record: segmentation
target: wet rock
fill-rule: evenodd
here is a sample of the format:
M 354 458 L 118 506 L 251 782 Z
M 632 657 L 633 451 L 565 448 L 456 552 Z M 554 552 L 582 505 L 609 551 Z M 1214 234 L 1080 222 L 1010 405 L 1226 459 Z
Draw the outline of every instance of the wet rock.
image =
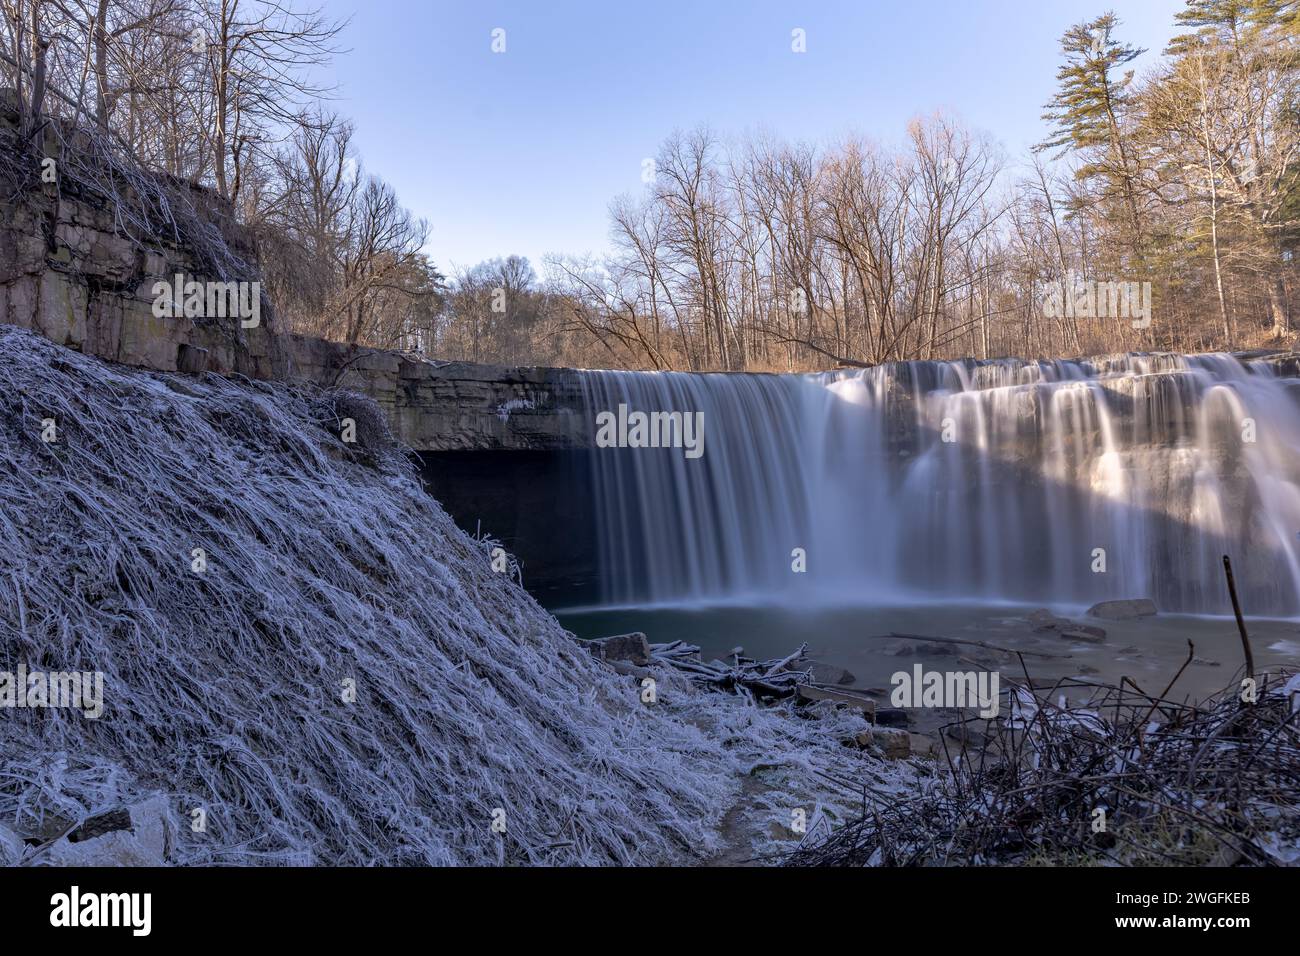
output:
M 1105 601 L 1095 604 L 1087 612 L 1087 616 L 1110 620 L 1130 620 L 1153 615 L 1158 613 L 1155 603 L 1150 598 Z
M 875 718 L 876 725 L 882 727 L 905 728 L 911 724 L 912 716 L 907 710 L 895 708 L 883 708 L 876 711 Z
M 1028 614 L 1027 619 L 1035 632 L 1040 632 L 1058 630 L 1071 626 L 1071 622 L 1067 619 L 1058 616 L 1047 609 L 1038 609 Z
M 1063 639 L 1087 643 L 1102 643 L 1105 639 L 1106 633 L 1103 629 L 1084 626 L 1073 626 L 1068 629 L 1059 632 L 1061 638 Z

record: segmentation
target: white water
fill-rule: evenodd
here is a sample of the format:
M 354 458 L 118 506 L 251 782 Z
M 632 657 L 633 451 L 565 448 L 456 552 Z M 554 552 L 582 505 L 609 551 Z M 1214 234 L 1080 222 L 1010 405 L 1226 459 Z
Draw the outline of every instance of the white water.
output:
M 1182 356 L 1161 354 L 1079 362 L 905 363 L 846 373 L 805 376 L 584 372 L 590 418 L 605 410 L 704 412 L 704 455 L 693 461 L 674 448 L 597 449 L 594 453 L 603 597 L 608 604 L 706 604 L 745 601 L 849 603 L 907 600 L 985 600 L 1080 605 L 1110 598 L 1151 596 L 1164 611 L 1229 614 L 1221 555 L 1230 554 L 1247 614 L 1300 614 L 1300 408 L 1296 382 L 1278 378 L 1265 361 L 1243 364 L 1227 355 Z M 795 547 L 807 553 L 807 573 L 791 571 Z M 1105 572 L 1097 572 L 1097 549 L 1105 549 Z

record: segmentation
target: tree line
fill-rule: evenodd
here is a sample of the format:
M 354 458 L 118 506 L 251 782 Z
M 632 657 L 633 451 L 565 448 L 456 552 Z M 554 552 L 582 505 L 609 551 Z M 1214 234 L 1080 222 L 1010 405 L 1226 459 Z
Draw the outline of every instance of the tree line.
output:
M 1132 64 L 1144 51 L 1124 41 L 1122 21 L 1108 12 L 1064 31 L 1055 93 L 1044 109 L 1044 140 L 1027 156 L 1010 159 L 990 137 L 942 114 L 916 118 L 895 144 L 854 137 L 815 146 L 764 135 L 734 139 L 703 127 L 671 134 L 647 167 L 643 190 L 610 203 L 613 251 L 598 259 L 549 256 L 537 266 L 511 255 L 443 276 L 422 251 L 427 230 L 357 158 L 352 123 L 326 109 L 329 91 L 313 81 L 333 55 L 340 26 L 314 11 L 258 0 L 1 0 L 0 74 L 28 123 L 63 114 L 115 138 L 144 166 L 213 189 L 257 235 L 266 281 L 280 316 L 292 330 L 368 346 L 409 348 L 435 358 L 510 363 L 674 369 L 787 370 L 932 358 L 1079 355 L 1138 349 L 1197 351 L 1290 345 L 1300 203 L 1300 0 L 1187 0 L 1159 62 L 1139 75 Z M 1115 291 L 1141 288 L 1151 303 L 1150 323 L 1116 307 Z
M 853 138 L 820 148 L 760 138 L 726 143 L 704 128 L 669 138 L 656 158 L 653 182 L 640 197 L 619 199 L 610 209 L 618 251 L 602 262 L 549 262 L 556 307 L 613 361 L 654 368 L 788 369 L 948 357 L 1057 356 L 1153 349 L 1196 351 L 1291 345 L 1295 247 L 1300 219 L 1300 16 L 1290 0 L 1189 0 L 1160 63 L 1141 77 L 1129 65 L 1144 51 L 1122 41 L 1120 20 L 1111 12 L 1070 28 L 1061 37 L 1057 92 L 1045 107 L 1046 135 L 1030 155 L 1012 163 L 989 138 L 941 115 L 916 119 L 898 147 Z M 1151 303 L 1149 323 L 1114 305 L 1115 286 L 1139 288 Z

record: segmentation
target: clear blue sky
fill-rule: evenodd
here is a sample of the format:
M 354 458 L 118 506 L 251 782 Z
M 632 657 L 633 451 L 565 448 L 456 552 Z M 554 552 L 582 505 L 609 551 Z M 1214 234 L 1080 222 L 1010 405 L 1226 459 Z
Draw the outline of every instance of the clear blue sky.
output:
M 544 252 L 599 253 L 609 249 L 607 205 L 617 194 L 641 190 L 641 164 L 673 129 L 708 124 L 723 136 L 763 128 L 787 138 L 825 143 L 852 131 L 887 142 L 901 139 L 908 118 L 943 108 L 998 139 L 1013 160 L 1043 135 L 1042 106 L 1053 93 L 1060 35 L 1068 26 L 1112 9 L 1122 18 L 1121 38 L 1151 50 L 1136 65 L 1149 68 L 1168 38 L 1181 0 L 910 0 L 802 0 L 605 0 L 325 0 L 326 13 L 350 19 L 332 73 L 340 88 L 336 108 L 356 121 L 363 163 L 392 183 L 404 203 L 433 227 L 427 249 L 441 269 L 514 253 L 529 256 L 537 267 Z M 806 30 L 807 53 L 791 53 L 791 29 Z M 506 30 L 506 53 L 491 53 L 491 30 Z

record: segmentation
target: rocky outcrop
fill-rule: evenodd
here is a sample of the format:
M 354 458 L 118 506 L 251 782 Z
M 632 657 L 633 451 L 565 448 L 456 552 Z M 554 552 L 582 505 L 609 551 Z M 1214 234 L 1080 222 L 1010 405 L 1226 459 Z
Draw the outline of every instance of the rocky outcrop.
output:
M 243 330 L 234 318 L 215 324 L 153 314 L 153 284 L 177 274 L 203 279 L 193 253 L 181 246 L 160 241 L 145 244 L 120 236 L 111 213 L 73 198 L 39 194 L 0 206 L 0 322 L 31 329 L 62 346 L 124 364 L 166 372 L 240 374 L 256 379 L 288 378 L 325 386 L 342 386 L 370 396 L 387 412 L 395 435 L 416 451 L 560 449 L 583 446 L 586 433 L 579 376 L 564 369 L 516 368 L 425 361 L 397 352 L 364 349 L 288 334 L 274 342 L 266 325 Z
M 389 410 L 395 433 L 403 442 L 418 450 L 564 450 L 590 446 L 593 429 L 585 413 L 579 375 L 571 370 L 546 368 L 514 368 L 457 363 L 439 364 L 399 358 L 396 364 L 396 380 L 389 405 L 384 384 L 372 378 L 357 383 Z
M 35 331 L 62 346 L 114 362 L 164 372 L 239 374 L 254 379 L 281 379 L 348 388 L 372 397 L 388 415 L 394 434 L 416 451 L 562 449 L 585 444 L 579 376 L 567 370 L 430 362 L 401 352 L 370 349 L 274 332 L 273 308 L 264 309 L 259 324 L 245 328 L 236 317 L 199 319 L 155 314 L 155 284 L 183 275 L 186 281 L 229 280 L 231 275 L 214 276 L 204 263 L 212 261 L 215 241 L 222 261 L 239 264 L 241 279 L 256 280 L 258 255 L 254 238 L 236 223 L 228 204 L 202 186 L 167 180 L 166 187 L 189 212 L 191 241 L 184 229 L 141 229 L 138 222 L 69 177 L 56 182 L 18 184 L 0 200 L 0 321 Z M 30 159 L 15 150 L 16 117 L 0 106 L 0 145 L 21 169 Z M 47 134 L 44 151 L 62 169 L 61 139 Z

